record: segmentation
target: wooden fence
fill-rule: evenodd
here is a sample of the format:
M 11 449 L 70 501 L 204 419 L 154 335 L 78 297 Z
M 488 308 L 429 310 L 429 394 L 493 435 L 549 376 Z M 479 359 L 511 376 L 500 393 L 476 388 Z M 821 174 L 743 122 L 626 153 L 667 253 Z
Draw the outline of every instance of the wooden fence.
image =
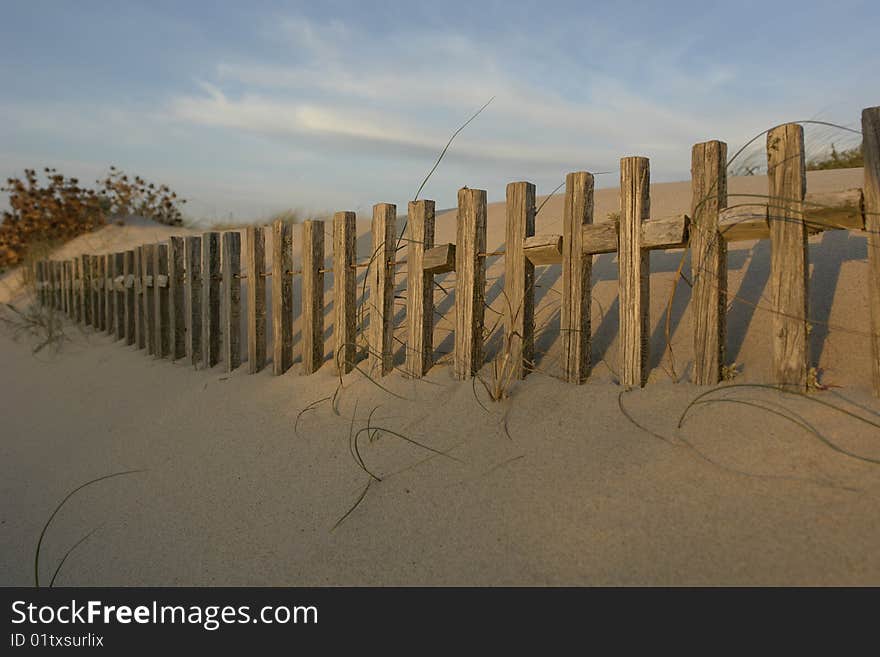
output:
M 624 386 L 644 386 L 648 372 L 650 250 L 691 248 L 694 382 L 705 386 L 720 382 L 724 364 L 728 242 L 769 238 L 771 242 L 770 290 L 773 313 L 773 382 L 806 389 L 810 367 L 808 344 L 807 237 L 830 228 L 867 231 L 874 392 L 880 393 L 880 106 L 862 111 L 865 188 L 829 194 L 809 194 L 806 189 L 803 129 L 799 124 L 785 124 L 767 132 L 769 194 L 759 202 L 727 206 L 727 145 L 719 140 L 696 144 L 692 150 L 692 202 L 690 214 L 655 218 L 650 211 L 648 158 L 623 157 L 620 168 L 620 209 L 619 220 L 593 224 L 593 176 L 587 172 L 570 173 L 566 178 L 562 235 L 535 234 L 535 185 L 523 181 L 507 185 L 506 212 L 504 348 L 513 378 L 523 378 L 534 366 L 534 268 L 550 264 L 562 264 L 562 308 L 560 325 L 564 379 L 581 384 L 590 375 L 590 323 L 592 255 L 618 252 L 620 379 Z M 266 279 L 271 279 L 272 371 L 279 376 L 293 365 L 293 312 L 301 312 L 303 374 L 315 373 L 324 360 L 324 275 L 333 272 L 333 341 L 335 366 L 342 374 L 353 370 L 357 353 L 356 269 L 367 267 L 367 363 L 376 376 L 393 370 L 393 298 L 397 254 L 396 205 L 380 203 L 373 208 L 371 258 L 357 262 L 355 213 L 339 212 L 332 219 L 332 268 L 325 268 L 324 221 L 305 221 L 302 234 L 302 268 L 293 270 L 293 236 L 290 224 L 247 227 L 242 268 L 240 232 L 209 232 L 103 256 L 83 255 L 68 261 L 41 261 L 35 266 L 40 302 L 150 354 L 209 368 L 222 362 L 228 372 L 240 366 L 246 344 L 248 373 L 260 372 L 267 362 Z M 409 203 L 404 244 L 407 266 L 406 325 L 406 372 L 413 377 L 422 377 L 433 366 L 433 277 L 438 274 L 456 271 L 453 376 L 468 380 L 483 364 L 485 271 L 486 253 L 486 191 L 464 188 L 459 191 L 456 244 L 434 244 L 435 202 L 426 199 Z M 241 338 L 241 280 L 247 280 L 246 340 Z M 302 276 L 302 308 L 293 309 L 292 277 Z M 272 230 L 271 268 L 265 267 L 265 230 Z

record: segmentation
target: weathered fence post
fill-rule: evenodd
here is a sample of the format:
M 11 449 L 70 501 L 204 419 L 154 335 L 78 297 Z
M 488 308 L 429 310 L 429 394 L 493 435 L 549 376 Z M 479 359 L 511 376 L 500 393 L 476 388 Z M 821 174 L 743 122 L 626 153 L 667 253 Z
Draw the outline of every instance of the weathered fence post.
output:
M 136 276 L 135 261 L 135 253 L 132 249 L 123 253 L 123 264 L 122 269 L 124 292 L 124 335 L 126 344 L 129 345 L 135 344 L 136 336 L 136 329 L 135 331 L 137 313 L 135 280 Z
M 454 361 L 454 376 L 460 380 L 468 379 L 476 373 L 482 365 L 484 316 L 486 234 L 487 226 L 486 192 L 482 190 L 463 188 L 458 191 L 457 235 L 456 242 L 456 280 L 455 301 L 456 311 Z
M 862 110 L 862 128 L 864 167 L 864 210 L 869 269 L 868 278 L 872 359 L 872 377 L 874 394 L 880 397 L 880 107 L 873 107 Z
M 79 323 L 84 323 L 84 291 L 83 282 L 82 257 L 76 257 L 73 261 L 75 292 L 75 320 Z
M 356 306 L 356 216 L 354 212 L 338 212 L 334 215 L 333 235 L 334 312 L 334 361 L 339 373 L 348 373 L 353 369 L 356 356 L 356 333 L 357 329 Z
M 185 274 L 184 237 L 172 236 L 169 240 L 169 260 L 168 277 L 170 353 L 171 359 L 175 361 L 185 356 L 186 350 L 186 311 L 184 297 Z
M 57 310 L 61 310 L 62 304 L 61 275 L 60 267 L 58 261 L 51 261 L 52 269 L 53 295 L 53 307 Z
M 148 244 L 143 246 L 142 258 L 143 278 L 143 287 L 144 291 L 142 309 L 144 324 L 144 335 L 147 354 L 151 355 L 155 353 L 155 294 L 154 255 L 155 245 Z
M 324 236 L 324 222 L 320 220 L 308 220 L 303 223 L 302 290 L 302 316 L 301 325 L 303 374 L 313 374 L 321 367 L 324 357 Z
M 249 226 L 247 230 L 246 251 L 248 349 L 248 373 L 253 374 L 259 372 L 265 366 L 266 356 L 266 306 L 265 283 L 265 239 L 263 227 L 259 226 Z
M 107 316 L 106 281 L 106 257 L 102 255 L 100 256 L 92 256 L 95 260 L 98 305 L 97 330 L 102 331 L 106 331 L 107 323 Z
M 155 350 L 157 358 L 165 358 L 169 356 L 170 330 L 169 295 L 168 281 L 169 263 L 168 244 L 160 243 L 154 247 L 154 278 L 155 300 Z
M 126 290 L 124 286 L 125 281 L 123 272 L 124 270 L 124 252 L 113 253 L 114 265 L 114 275 L 113 279 L 115 318 L 115 336 L 117 340 L 121 340 L 125 338 L 125 300 Z
M 202 359 L 201 297 L 202 293 L 201 262 L 202 238 L 198 236 L 188 236 L 184 238 L 185 298 L 186 342 L 186 359 L 195 367 Z
M 592 255 L 583 253 L 583 226 L 593 223 L 594 179 L 589 172 L 576 172 L 567 174 L 563 224 L 563 289 L 560 325 L 565 380 L 571 383 L 582 384 L 589 375 L 591 370 L 591 341 Z
M 132 263 L 134 288 L 135 293 L 134 302 L 135 343 L 136 349 L 144 349 L 146 345 L 144 306 L 145 287 L 144 282 L 144 266 L 145 259 L 143 246 L 139 246 L 134 249 L 134 258 Z
M 714 140 L 694 145 L 692 149 L 692 194 L 690 236 L 692 283 L 693 290 L 691 304 L 693 323 L 694 366 L 692 380 L 696 385 L 714 385 L 721 380 L 725 357 L 727 290 L 727 249 L 725 241 L 718 231 L 719 211 L 727 207 L 727 143 Z
M 108 253 L 103 256 L 103 263 L 104 267 L 103 274 L 104 300 L 104 324 L 103 329 L 110 335 L 115 334 L 115 295 L 113 283 L 113 279 L 115 276 L 115 261 L 113 255 Z
M 286 372 L 292 365 L 292 256 L 293 240 L 292 227 L 281 220 L 273 222 L 272 259 L 272 282 L 271 295 L 273 326 L 273 374 L 280 375 Z
M 62 309 L 65 314 L 69 315 L 71 306 L 69 292 L 70 288 L 69 286 L 70 276 L 67 261 L 62 261 L 60 264 L 62 284 Z
M 84 308 L 83 313 L 83 325 L 91 325 L 92 321 L 91 263 L 91 257 L 86 254 L 80 255 L 80 265 L 82 280 L 82 284 L 83 304 Z
M 100 293 L 101 274 L 100 267 L 100 258 L 96 255 L 90 255 L 90 262 L 91 293 L 92 299 L 92 325 L 95 330 L 99 330 L 103 313 L 102 295 Z
M 223 356 L 225 371 L 229 373 L 241 365 L 241 351 L 240 347 L 241 327 L 240 307 L 241 287 L 241 269 L 240 265 L 241 237 L 239 231 L 227 231 L 222 234 L 222 280 Z
M 393 306 L 396 217 L 396 204 L 379 203 L 373 206 L 372 233 L 372 261 L 368 269 L 370 293 L 368 334 L 369 338 L 369 369 L 383 376 L 393 369 Z
M 202 348 L 202 365 L 204 369 L 209 369 L 218 363 L 220 348 L 220 232 L 209 232 L 202 235 L 202 256 L 201 269 L 202 287 L 201 304 L 202 316 L 201 320 L 202 336 L 201 342 Z
M 525 255 L 525 239 L 535 234 L 536 201 L 534 184 L 527 182 L 512 182 L 506 186 L 506 219 L 504 301 L 504 353 L 508 360 L 512 379 L 523 379 L 534 365 L 534 265 Z
M 626 157 L 621 159 L 621 206 L 618 261 L 619 265 L 620 370 L 621 382 L 624 386 L 644 386 L 647 381 L 649 365 L 649 314 L 650 252 L 642 246 L 642 225 L 650 216 L 650 180 L 648 159 L 643 157 Z
M 771 256 L 770 288 L 773 311 L 773 376 L 775 384 L 806 389 L 809 368 L 808 315 L 808 277 L 807 232 L 804 220 L 803 201 L 806 194 L 806 182 L 803 129 L 799 124 L 785 124 L 768 132 L 767 143 L 769 193 L 768 204 L 768 217 L 770 222 Z
M 407 249 L 407 307 L 406 311 L 407 333 L 406 360 L 409 375 L 418 379 L 426 374 L 433 364 L 433 337 L 434 321 L 433 286 L 434 274 L 424 270 L 424 253 L 434 247 L 435 219 L 435 202 L 431 200 L 411 201 L 408 205 L 407 224 L 409 241 Z

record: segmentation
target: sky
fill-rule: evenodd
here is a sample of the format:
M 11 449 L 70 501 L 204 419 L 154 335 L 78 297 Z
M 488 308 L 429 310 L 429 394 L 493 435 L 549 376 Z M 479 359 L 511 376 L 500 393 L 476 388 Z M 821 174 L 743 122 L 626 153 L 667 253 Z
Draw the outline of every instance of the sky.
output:
M 541 195 L 551 192 L 570 170 L 594 171 L 598 186 L 616 186 L 620 156 L 649 156 L 652 181 L 688 180 L 692 144 L 709 139 L 724 139 L 732 152 L 762 130 L 786 121 L 817 119 L 858 127 L 861 108 L 880 104 L 879 2 L 623 2 L 329 2 L 167 2 L 3 0 L 0 39 L 0 174 L 4 178 L 47 165 L 88 182 L 102 176 L 111 164 L 172 188 L 189 200 L 185 213 L 198 220 L 260 220 L 289 207 L 311 216 L 349 209 L 368 217 L 373 203 L 392 202 L 404 211 L 452 133 L 491 98 L 487 108 L 457 136 L 419 197 L 436 200 L 438 208 L 453 207 L 459 186 L 486 189 L 490 201 L 503 199 L 508 181 L 529 180 Z M 852 135 L 840 134 L 839 143 L 852 142 Z

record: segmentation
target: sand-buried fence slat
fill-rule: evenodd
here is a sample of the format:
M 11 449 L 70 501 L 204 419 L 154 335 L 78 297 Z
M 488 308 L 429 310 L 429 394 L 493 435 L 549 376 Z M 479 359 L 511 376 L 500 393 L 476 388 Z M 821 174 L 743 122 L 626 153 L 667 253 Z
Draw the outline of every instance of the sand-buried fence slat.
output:
M 155 315 L 154 258 L 155 245 L 148 244 L 143 246 L 142 259 L 143 296 L 142 309 L 142 314 L 144 322 L 144 335 L 146 352 L 149 356 L 155 353 Z
M 260 226 L 248 226 L 246 233 L 246 266 L 248 353 L 248 372 L 253 375 L 265 368 L 267 339 L 266 327 L 265 260 L 265 241 L 264 228 Z
M 75 257 L 72 262 L 74 285 L 74 321 L 80 324 L 83 320 L 83 303 L 82 284 L 81 261 L 81 257 Z
M 118 252 L 113 254 L 114 264 L 113 288 L 114 292 L 115 330 L 115 339 L 120 340 L 125 339 L 125 305 L 124 268 L 124 253 Z
M 109 336 L 115 334 L 115 296 L 113 280 L 115 276 L 115 260 L 113 254 L 108 253 L 102 257 L 104 265 L 103 276 L 104 308 L 104 323 L 103 328 Z
M 768 208 L 770 226 L 771 254 L 769 289 L 772 309 L 773 383 L 806 390 L 809 370 L 808 305 L 808 280 L 807 231 L 804 219 L 804 200 L 806 193 L 806 176 L 803 129 L 799 124 L 785 124 L 769 131 L 767 135 L 767 148 L 769 189 Z
M 220 263 L 220 232 L 207 232 L 202 235 L 201 268 L 201 325 L 202 369 L 209 369 L 219 362 L 220 352 L 221 310 L 220 287 L 221 280 Z
M 102 255 L 93 256 L 94 270 L 94 275 L 93 279 L 96 287 L 97 297 L 97 305 L 96 330 L 101 331 L 105 331 L 107 326 L 105 285 L 106 277 L 106 258 Z
M 184 297 L 185 283 L 185 245 L 184 238 L 179 236 L 170 236 L 169 242 L 168 285 L 169 311 L 169 346 L 170 358 L 175 361 L 185 357 L 186 351 L 186 306 Z
M 691 170 L 692 190 L 690 236 L 692 287 L 691 309 L 693 320 L 693 343 L 694 363 L 692 379 L 696 385 L 713 385 L 721 381 L 725 357 L 727 289 L 727 246 L 718 229 L 720 211 L 727 207 L 727 143 L 715 140 L 693 145 Z
M 368 327 L 369 371 L 379 376 L 384 376 L 393 369 L 393 301 L 395 260 L 396 204 L 379 203 L 373 206 L 371 263 L 368 269 L 369 285 L 369 323 Z
M 169 263 L 169 249 L 167 243 L 159 243 L 154 248 L 154 271 L 155 327 L 155 355 L 159 358 L 168 358 L 170 354 L 170 308 L 168 283 Z
M 356 355 L 357 312 L 356 305 L 356 217 L 355 212 L 336 212 L 333 219 L 333 266 L 334 288 L 334 359 L 337 371 L 344 374 L 350 372 L 354 367 Z
M 584 252 L 583 244 L 584 226 L 592 225 L 594 204 L 594 180 L 592 174 L 585 172 L 575 172 L 567 174 L 563 216 L 562 268 L 563 282 L 562 307 L 560 318 L 560 324 L 564 378 L 569 383 L 582 384 L 589 375 L 591 368 L 591 341 L 592 255 Z
M 512 379 L 522 379 L 534 366 L 534 264 L 525 256 L 525 240 L 535 235 L 536 197 L 535 185 L 528 182 L 513 182 L 506 186 L 506 211 L 504 301 L 502 309 L 504 320 L 504 357 L 508 359 L 508 366 Z
M 424 256 L 426 251 L 434 247 L 435 217 L 435 204 L 433 200 L 411 201 L 408 205 L 407 227 L 408 233 L 407 256 L 407 295 L 406 322 L 407 326 L 406 369 L 409 375 L 415 378 L 420 378 L 426 374 L 433 364 L 433 339 L 434 321 L 433 284 L 434 274 L 425 270 Z
M 87 326 L 92 324 L 92 306 L 91 283 L 91 257 L 87 254 L 80 255 L 80 266 L 82 278 L 83 296 L 83 303 L 84 309 L 82 323 Z
M 862 113 L 862 138 L 864 162 L 864 205 L 865 227 L 867 234 L 868 271 L 872 369 L 872 382 L 874 394 L 880 397 L 880 107 L 865 108 Z
M 277 219 L 272 225 L 272 281 L 271 294 L 273 329 L 273 375 L 282 375 L 292 366 L 292 344 L 293 340 L 292 321 L 292 269 L 293 232 L 291 225 Z
M 222 234 L 222 286 L 223 358 L 225 371 L 230 372 L 239 367 L 241 363 L 241 238 L 239 231 L 227 231 Z
M 302 370 L 304 374 L 312 374 L 320 368 L 324 358 L 324 258 L 325 254 L 324 241 L 324 222 L 320 220 L 308 220 L 303 223 L 302 270 L 302 342 Z
M 642 244 L 642 225 L 650 217 L 649 172 L 649 160 L 643 157 L 626 157 L 621 159 L 620 170 L 620 190 L 621 202 L 618 256 L 620 375 L 623 386 L 644 386 L 647 381 L 649 362 L 649 311 L 650 253 Z
M 185 356 L 188 362 L 194 366 L 198 365 L 201 361 L 202 355 L 202 335 L 201 324 L 202 318 L 201 303 L 202 295 L 201 262 L 202 238 L 198 236 L 186 236 L 184 240 L 184 257 L 185 279 L 184 289 L 186 332 L 186 351 Z
M 135 282 L 135 250 L 127 250 L 122 254 L 123 258 L 122 274 L 124 279 L 123 284 L 124 285 L 123 300 L 124 327 L 123 332 L 126 345 L 131 345 L 135 343 L 136 309 Z
M 69 315 L 70 308 L 69 297 L 69 274 L 67 261 L 62 261 L 60 264 L 61 278 L 62 306 L 62 312 Z
M 137 349 L 144 349 L 146 345 L 145 318 L 144 311 L 144 298 L 145 294 L 144 279 L 144 246 L 137 246 L 134 250 L 134 256 L 132 265 L 135 296 L 134 304 L 135 340 L 134 344 Z
M 487 221 L 486 191 L 464 187 L 458 191 L 456 255 L 456 277 L 455 296 L 456 314 L 454 344 L 454 377 L 460 380 L 467 380 L 476 373 L 482 365 L 483 357 L 484 302 L 485 290 L 485 261 Z

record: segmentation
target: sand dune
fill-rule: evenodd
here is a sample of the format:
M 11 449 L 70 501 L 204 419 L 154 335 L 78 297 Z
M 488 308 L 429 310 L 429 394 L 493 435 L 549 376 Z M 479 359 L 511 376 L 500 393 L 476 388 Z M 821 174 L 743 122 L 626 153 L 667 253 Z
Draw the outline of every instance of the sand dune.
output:
M 648 387 L 624 394 L 617 384 L 617 271 L 613 254 L 594 258 L 593 377 L 582 387 L 558 382 L 559 266 L 542 267 L 537 272 L 538 371 L 513 387 L 508 401 L 493 405 L 479 385 L 453 381 L 442 357 L 451 350 L 452 300 L 438 290 L 435 344 L 441 362 L 419 383 L 394 372 L 377 386 L 356 371 L 344 378 L 342 390 L 329 362 L 314 376 L 299 376 L 298 325 L 294 326 L 295 365 L 285 376 L 207 371 L 153 359 L 106 336 L 68 325 L 69 339 L 58 354 L 31 355 L 26 343 L 1 334 L 3 439 L 0 443 L 0 584 L 31 584 L 36 539 L 50 512 L 69 490 L 92 478 L 123 470 L 144 470 L 85 488 L 65 506 L 48 532 L 42 556 L 44 582 L 68 549 L 95 526 L 101 528 L 69 557 L 57 579 L 65 585 L 368 584 L 880 584 L 880 463 L 878 427 L 808 401 L 758 389 L 732 389 L 724 393 L 739 400 L 782 405 L 793 413 L 788 420 L 752 406 L 728 402 L 695 406 L 680 430 L 679 415 L 702 389 L 689 384 L 691 329 L 688 286 L 679 284 L 670 315 L 670 351 L 666 344 L 666 306 L 683 250 L 651 254 L 651 374 Z M 835 387 L 816 396 L 878 423 L 878 403 L 870 395 L 865 236 L 833 230 L 810 239 L 811 348 L 823 382 Z M 769 381 L 770 323 L 765 287 L 769 274 L 769 242 L 736 243 L 729 253 L 728 361 L 741 365 L 737 383 Z M 161 226 L 110 226 L 66 244 L 57 256 L 115 251 L 187 231 Z M 690 183 L 652 185 L 652 215 L 686 212 L 690 204 Z M 834 191 L 862 185 L 861 169 L 808 173 L 809 191 Z M 488 270 L 488 326 L 502 309 L 503 258 L 495 257 Z M 562 197 L 551 198 L 538 216 L 538 232 L 561 232 Z M 504 204 L 489 207 L 488 248 L 504 248 Z M 728 193 L 766 193 L 765 177 L 731 178 Z M 618 209 L 616 188 L 596 191 L 595 221 Z M 454 241 L 454 212 L 438 215 L 436 241 Z M 365 466 L 376 475 L 357 507 L 337 526 L 372 480 L 351 455 L 352 433 Z M 368 221 L 359 221 L 358 255 L 369 256 Z M 18 291 L 14 272 L 0 286 L 4 301 L 16 298 Z M 373 438 L 367 423 L 405 435 L 435 452 L 386 432 Z M 501 348 L 498 333 L 488 343 L 489 359 Z M 452 274 L 437 279 L 445 289 L 454 287 Z M 332 301 L 327 294 L 327 336 Z

